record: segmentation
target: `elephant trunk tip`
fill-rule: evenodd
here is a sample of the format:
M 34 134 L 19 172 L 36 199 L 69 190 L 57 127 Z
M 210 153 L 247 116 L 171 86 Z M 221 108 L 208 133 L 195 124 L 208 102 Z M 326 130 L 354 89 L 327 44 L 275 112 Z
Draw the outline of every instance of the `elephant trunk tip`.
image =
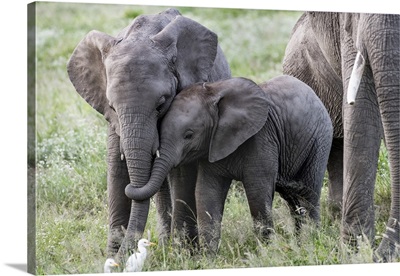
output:
M 152 196 L 148 196 L 143 190 L 143 187 L 141 186 L 136 185 L 132 183 L 129 183 L 125 188 L 125 192 L 126 196 L 132 200 L 139 201 L 143 201 L 148 199 Z
M 167 176 L 170 169 L 170 162 L 166 161 L 161 153 L 161 157 L 159 157 L 160 154 L 158 150 L 156 152 L 156 157 L 152 169 L 150 178 L 145 179 L 141 179 L 145 181 L 130 182 L 125 188 L 125 194 L 129 199 L 137 201 L 144 201 L 149 199 L 153 196 L 159 191 Z
M 140 188 L 139 186 L 132 183 L 129 183 L 125 188 L 125 193 L 127 197 L 133 200 L 137 200 L 135 196 L 137 194 L 136 191 L 136 190 Z

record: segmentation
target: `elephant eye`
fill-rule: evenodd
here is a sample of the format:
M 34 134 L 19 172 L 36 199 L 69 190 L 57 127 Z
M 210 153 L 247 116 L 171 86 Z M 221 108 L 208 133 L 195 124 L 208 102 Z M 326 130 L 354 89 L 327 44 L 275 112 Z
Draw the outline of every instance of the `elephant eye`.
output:
M 189 140 L 193 138 L 193 136 L 194 132 L 192 130 L 188 130 L 188 132 L 187 130 L 184 136 L 184 139 L 187 140 Z
M 123 39 L 124 38 L 120 38 L 116 41 L 115 45 L 118 45 Z
M 156 108 L 157 112 L 161 113 L 162 109 L 163 109 L 163 105 L 166 101 L 166 100 L 165 96 L 162 96 L 159 100 Z

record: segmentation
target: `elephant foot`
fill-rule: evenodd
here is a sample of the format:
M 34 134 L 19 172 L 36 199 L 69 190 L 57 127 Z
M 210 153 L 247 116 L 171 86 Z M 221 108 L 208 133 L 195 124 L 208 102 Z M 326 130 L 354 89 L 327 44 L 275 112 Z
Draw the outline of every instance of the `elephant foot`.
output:
M 374 229 L 369 229 L 369 232 L 367 229 L 361 230 L 357 228 L 342 228 L 342 242 L 347 245 L 353 250 L 357 252 L 360 247 L 364 244 L 366 243 L 370 245 L 372 244 L 373 240 L 372 236 L 373 230 Z
M 163 245 L 167 245 L 171 239 L 172 235 L 171 226 L 171 222 L 164 223 L 162 222 L 163 220 L 159 218 L 157 220 L 157 227 L 158 239 L 157 244 L 162 247 Z
M 270 243 L 271 239 L 275 234 L 276 233 L 274 227 L 273 221 L 272 220 L 272 216 L 269 217 L 264 219 L 255 219 L 253 222 L 253 230 L 256 235 L 263 243 L 268 244 Z
M 115 226 L 111 228 L 110 228 L 108 236 L 107 253 L 107 257 L 110 258 L 114 258 L 118 251 L 123 241 L 125 233 L 125 228 L 122 226 Z
M 115 259 L 121 267 L 121 264 L 124 268 L 125 267 L 125 263 L 131 254 L 133 254 L 137 249 L 137 244 L 138 240 L 143 236 L 137 233 L 135 234 L 130 234 L 126 231 L 125 236 L 119 249 L 116 255 L 115 254 Z
M 182 246 L 189 248 L 194 248 L 192 249 L 198 248 L 199 244 L 198 232 L 197 231 L 193 226 L 189 227 L 187 226 L 186 222 L 184 222 L 182 227 L 178 228 L 174 228 L 173 227 L 171 236 L 173 243 Z
M 204 244 L 199 248 L 197 252 L 203 256 L 205 256 L 208 258 L 215 258 L 217 255 L 220 247 L 221 241 L 222 240 L 215 240 L 217 241 L 213 241 L 209 244 Z
M 373 261 L 377 263 L 400 262 L 400 246 L 399 244 L 395 244 L 388 242 L 382 242 L 374 253 L 373 256 Z
M 367 242 L 372 245 L 374 240 L 375 234 L 375 222 L 374 211 L 369 209 L 370 208 L 365 208 L 365 212 L 360 215 L 356 216 L 354 214 L 350 214 L 347 212 L 345 207 L 342 211 L 342 225 L 341 232 L 342 242 L 352 247 L 357 248 L 361 245 L 359 244 Z
M 341 214 L 342 210 L 341 201 L 340 203 L 334 200 L 329 199 L 328 204 L 329 215 L 330 213 L 333 220 L 340 220 L 341 218 Z
M 341 219 L 342 213 L 342 194 L 338 192 L 335 193 L 333 186 L 333 184 L 329 183 L 329 187 L 328 206 L 329 212 L 334 220 Z
M 382 235 L 384 236 L 379 246 L 375 252 L 373 258 L 374 262 L 400 262 L 400 221 L 393 218 L 391 218 L 388 223 L 386 229 L 386 233 Z
M 158 241 L 157 244 L 159 248 L 161 248 L 167 246 L 170 241 L 171 237 L 171 234 L 161 233 L 160 233 L 158 237 Z

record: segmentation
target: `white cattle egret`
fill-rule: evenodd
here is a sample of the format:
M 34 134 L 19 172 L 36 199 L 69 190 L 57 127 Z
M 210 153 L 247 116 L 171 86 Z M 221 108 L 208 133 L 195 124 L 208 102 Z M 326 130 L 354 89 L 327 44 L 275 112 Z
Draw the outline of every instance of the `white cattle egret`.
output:
M 114 259 L 110 258 L 109 258 L 105 261 L 104 268 L 104 273 L 110 273 L 112 272 L 112 268 L 118 267 L 119 266 L 115 261 Z
M 128 259 L 126 263 L 126 267 L 123 272 L 140 272 L 142 269 L 145 260 L 147 256 L 147 251 L 146 247 L 148 247 L 155 244 L 146 239 L 140 239 L 138 243 L 138 252 L 133 253 Z

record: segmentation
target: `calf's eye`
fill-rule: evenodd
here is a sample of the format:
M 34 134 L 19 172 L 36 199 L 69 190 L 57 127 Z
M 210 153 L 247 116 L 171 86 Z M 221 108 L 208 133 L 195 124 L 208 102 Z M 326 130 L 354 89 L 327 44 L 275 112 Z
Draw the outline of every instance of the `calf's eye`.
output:
M 164 104 L 166 101 L 166 99 L 163 95 L 159 100 L 157 104 L 157 105 L 156 109 L 158 113 L 161 113 L 163 110 Z
M 191 130 L 189 130 L 185 132 L 184 138 L 185 140 L 189 140 L 193 138 L 193 131 Z

